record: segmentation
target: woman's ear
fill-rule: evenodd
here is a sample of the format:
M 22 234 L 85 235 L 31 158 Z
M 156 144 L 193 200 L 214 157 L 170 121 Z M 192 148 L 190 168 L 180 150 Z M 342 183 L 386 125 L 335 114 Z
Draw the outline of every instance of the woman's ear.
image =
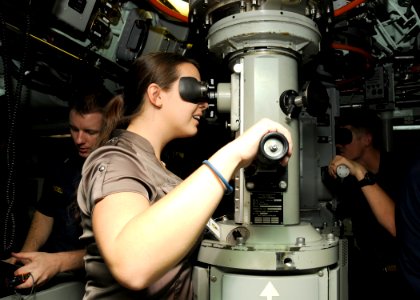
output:
M 147 90 L 147 93 L 150 103 L 154 106 L 158 108 L 162 108 L 161 90 L 158 84 L 153 83 L 151 84 L 150 84 Z

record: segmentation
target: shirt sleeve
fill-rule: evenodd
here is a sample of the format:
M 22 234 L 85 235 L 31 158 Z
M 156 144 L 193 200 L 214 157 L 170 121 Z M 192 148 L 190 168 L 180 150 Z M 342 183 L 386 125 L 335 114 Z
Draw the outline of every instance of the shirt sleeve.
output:
M 111 194 L 121 192 L 133 192 L 141 194 L 148 199 L 153 199 L 156 193 L 155 188 L 152 184 L 152 180 L 149 176 L 146 166 L 136 156 L 136 154 L 119 147 L 111 146 L 106 146 L 91 154 L 86 162 L 83 170 L 81 184 L 79 188 L 79 206 L 83 209 L 90 211 L 98 201 Z

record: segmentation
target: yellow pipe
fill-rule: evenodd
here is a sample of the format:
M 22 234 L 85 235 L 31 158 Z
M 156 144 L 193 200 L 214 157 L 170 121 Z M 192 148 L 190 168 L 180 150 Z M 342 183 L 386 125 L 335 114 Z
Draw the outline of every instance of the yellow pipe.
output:
M 40 38 L 31 34 L 29 34 L 29 36 L 43 43 L 60 51 L 76 59 L 81 60 L 83 60 L 80 57 L 76 56 L 75 55 L 60 48 L 52 44 L 51 44 Z

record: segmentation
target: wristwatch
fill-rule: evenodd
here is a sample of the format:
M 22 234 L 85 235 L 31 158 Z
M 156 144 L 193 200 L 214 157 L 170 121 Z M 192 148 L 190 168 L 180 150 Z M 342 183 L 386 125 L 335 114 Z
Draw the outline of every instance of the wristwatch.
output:
M 372 185 L 376 183 L 376 178 L 374 174 L 368 171 L 365 175 L 364 178 L 359 181 L 358 182 L 360 188 L 361 188 L 367 185 Z

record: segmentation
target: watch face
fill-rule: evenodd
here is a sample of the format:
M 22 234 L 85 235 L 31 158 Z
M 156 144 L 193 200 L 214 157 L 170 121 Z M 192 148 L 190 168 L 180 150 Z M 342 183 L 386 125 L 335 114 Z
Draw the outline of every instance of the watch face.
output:
M 369 172 L 367 172 L 365 176 L 365 178 L 370 184 L 374 184 L 376 182 L 374 174 L 373 174 Z
M 362 187 L 368 185 L 372 185 L 376 183 L 376 179 L 374 174 L 370 172 L 367 172 L 362 180 L 359 181 L 359 186 Z

